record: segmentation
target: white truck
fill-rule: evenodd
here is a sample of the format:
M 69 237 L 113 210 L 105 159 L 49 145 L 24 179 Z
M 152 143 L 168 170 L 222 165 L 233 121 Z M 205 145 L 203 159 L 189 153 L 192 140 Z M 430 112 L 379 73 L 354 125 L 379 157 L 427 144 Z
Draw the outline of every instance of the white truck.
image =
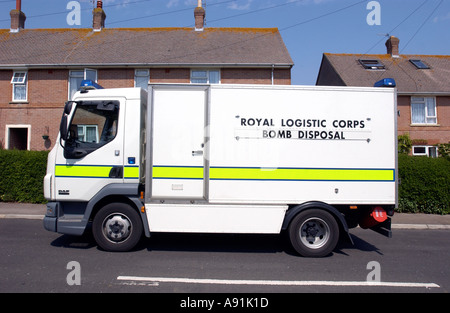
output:
M 359 226 L 372 229 L 391 237 L 390 221 L 397 203 L 397 169 L 396 88 L 367 88 L 300 86 L 150 84 L 148 91 L 137 88 L 97 89 L 87 81 L 86 87 L 65 104 L 57 143 L 48 155 L 47 173 L 44 179 L 44 194 L 48 202 L 44 225 L 47 230 L 65 234 L 82 235 L 90 222 L 95 240 L 102 249 L 110 251 L 127 251 L 136 246 L 143 234 L 147 237 L 157 232 L 194 233 L 234 233 L 277 234 L 286 231 L 294 249 L 302 256 L 319 257 L 331 254 L 342 234 L 351 241 L 349 229 Z

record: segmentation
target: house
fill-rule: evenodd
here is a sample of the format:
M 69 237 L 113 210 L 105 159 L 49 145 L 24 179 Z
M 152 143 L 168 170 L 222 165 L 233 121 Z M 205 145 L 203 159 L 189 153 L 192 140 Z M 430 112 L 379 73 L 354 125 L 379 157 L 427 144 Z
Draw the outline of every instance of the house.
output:
M 149 83 L 162 83 L 287 84 L 291 84 L 291 70 L 293 63 L 279 32 L 276 28 L 204 28 L 205 10 L 200 5 L 194 9 L 195 28 L 105 28 L 106 14 L 102 6 L 102 1 L 97 1 L 97 7 L 93 11 L 93 29 L 25 29 L 26 15 L 21 11 L 20 0 L 17 0 L 17 9 L 11 11 L 11 29 L 0 29 L 0 143 L 4 149 L 47 150 L 54 145 L 64 104 L 78 90 L 82 79 L 92 79 L 105 88 L 116 87 L 147 87 Z
M 373 86 L 375 82 L 385 78 L 394 78 L 397 86 L 398 126 L 399 135 L 408 133 L 413 143 L 412 155 L 437 156 L 437 144 L 450 143 L 450 55 L 407 55 L 399 54 L 399 39 L 392 35 L 386 42 L 387 54 L 338 54 L 324 53 L 316 83 L 318 85 L 349 86 Z

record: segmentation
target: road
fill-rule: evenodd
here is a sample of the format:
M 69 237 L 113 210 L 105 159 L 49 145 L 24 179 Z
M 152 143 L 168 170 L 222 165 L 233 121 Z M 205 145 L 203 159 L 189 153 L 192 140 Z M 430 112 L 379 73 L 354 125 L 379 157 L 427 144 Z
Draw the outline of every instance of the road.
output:
M 171 234 L 155 234 L 152 238 L 143 240 L 135 251 L 124 253 L 111 253 L 99 250 L 89 234 L 82 237 L 77 237 L 48 232 L 43 229 L 41 220 L 19 219 L 0 219 L 0 292 L 89 292 L 187 293 L 191 294 L 204 293 L 258 293 L 269 294 L 276 293 L 343 292 L 370 293 L 374 292 L 445 293 L 450 292 L 450 273 L 448 265 L 450 258 L 450 230 L 395 230 L 393 238 L 389 239 L 371 231 L 356 229 L 351 230 L 355 246 L 342 242 L 330 257 L 315 259 L 297 257 L 284 236 Z M 367 278 L 380 282 L 367 283 Z M 221 294 L 222 302 L 226 301 Z

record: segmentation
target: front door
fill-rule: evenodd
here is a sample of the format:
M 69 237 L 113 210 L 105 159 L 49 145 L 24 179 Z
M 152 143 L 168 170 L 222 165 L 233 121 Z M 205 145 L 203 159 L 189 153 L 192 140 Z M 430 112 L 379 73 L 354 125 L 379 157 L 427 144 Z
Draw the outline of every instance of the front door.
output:
M 152 147 L 152 199 L 201 199 L 205 198 L 204 177 L 204 169 L 205 161 L 204 154 L 206 116 L 205 111 L 207 94 L 206 87 L 190 87 L 186 88 L 180 87 L 176 88 L 172 87 L 157 86 L 152 89 L 153 118 Z

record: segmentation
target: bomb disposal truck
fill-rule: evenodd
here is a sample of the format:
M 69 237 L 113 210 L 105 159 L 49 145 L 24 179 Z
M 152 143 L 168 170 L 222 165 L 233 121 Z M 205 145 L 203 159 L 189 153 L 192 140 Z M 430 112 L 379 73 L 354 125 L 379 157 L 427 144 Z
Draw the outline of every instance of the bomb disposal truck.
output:
M 98 246 L 107 251 L 126 251 L 132 249 L 143 235 L 147 237 L 156 232 L 187 233 L 232 233 L 277 234 L 285 231 L 294 249 L 302 256 L 319 257 L 331 254 L 340 236 L 352 241 L 348 229 L 360 226 L 391 236 L 390 221 L 397 203 L 397 169 L 396 88 L 375 88 L 245 85 L 183 85 L 161 84 L 149 85 L 148 91 L 137 88 L 103 89 L 90 82 L 84 82 L 85 87 L 65 104 L 57 143 L 48 155 L 47 173 L 44 180 L 44 193 L 48 202 L 44 225 L 47 230 L 65 234 L 82 235 L 89 224 Z

